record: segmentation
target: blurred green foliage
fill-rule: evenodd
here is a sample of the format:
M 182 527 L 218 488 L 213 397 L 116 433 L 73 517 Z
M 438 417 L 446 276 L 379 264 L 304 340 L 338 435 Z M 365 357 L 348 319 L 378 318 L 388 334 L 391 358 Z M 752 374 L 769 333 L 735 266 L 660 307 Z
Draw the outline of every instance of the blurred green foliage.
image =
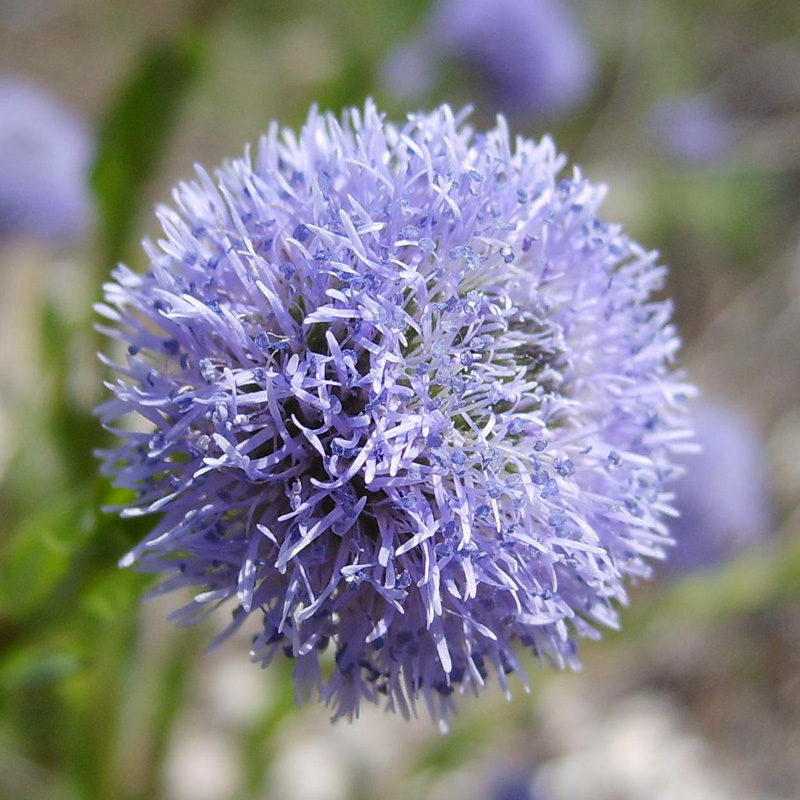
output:
M 152 178 L 161 160 L 168 136 L 173 129 L 185 95 L 199 75 L 204 62 L 205 41 L 196 35 L 185 35 L 173 41 L 158 42 L 148 48 L 130 81 L 124 88 L 107 117 L 100 133 L 100 143 L 93 176 L 93 184 L 100 214 L 101 260 L 103 270 L 123 257 L 129 244 L 144 189 Z

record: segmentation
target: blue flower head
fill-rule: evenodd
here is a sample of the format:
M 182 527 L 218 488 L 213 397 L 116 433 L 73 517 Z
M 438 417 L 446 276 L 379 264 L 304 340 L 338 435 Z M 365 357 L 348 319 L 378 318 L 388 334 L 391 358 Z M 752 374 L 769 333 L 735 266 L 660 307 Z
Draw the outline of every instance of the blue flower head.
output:
M 370 103 L 339 118 L 312 110 L 300 134 L 273 125 L 256 151 L 176 188 L 173 208 L 159 209 L 164 239 L 145 245 L 150 264 L 144 276 L 120 265 L 98 311 L 111 321 L 105 331 L 128 348 L 110 399 L 97 412 L 123 442 L 104 454 L 103 472 L 138 496 L 122 515 L 158 515 L 152 531 L 122 562 L 167 576 L 162 589 L 197 588 L 197 595 L 177 616 L 188 623 L 229 600 L 234 618 L 222 638 L 254 614 L 262 625 L 251 655 L 265 665 L 275 656 L 292 658 L 299 694 L 318 692 L 339 716 L 355 717 L 363 699 L 409 715 L 421 702 L 444 726 L 459 694 L 481 688 L 492 673 L 506 690 L 508 673 L 523 675 L 520 654 L 527 650 L 552 665 L 578 667 L 575 638 L 597 635 L 596 624 L 615 626 L 626 578 L 649 576 L 648 559 L 662 557 L 669 536 L 660 517 L 670 508 L 664 482 L 671 472 L 671 448 L 684 434 L 683 395 L 669 365 L 679 344 L 666 302 L 651 299 L 666 275 L 655 258 L 595 215 L 604 191 L 575 173 L 561 177 L 565 162 L 549 139 L 511 141 L 503 118 L 488 133 L 475 133 L 446 106 L 393 126 Z M 139 425 L 117 426 L 127 417 L 139 417 Z
M 47 240 L 57 244 L 76 239 L 86 232 L 92 216 L 88 182 L 93 143 L 88 124 L 71 110 L 61 104 L 39 87 L 14 77 L 0 75 L 0 241 L 17 237 Z
M 455 66 L 465 71 L 486 104 L 495 105 L 519 117 L 543 117 L 570 111 L 587 98 L 595 76 L 595 58 L 590 44 L 566 0 L 437 0 L 424 22 L 420 33 L 391 52 L 383 68 L 383 82 L 390 93 L 399 98 L 412 99 L 428 93 L 443 73 Z
M 679 459 L 685 470 L 680 479 L 674 483 L 675 505 L 680 514 L 671 527 L 676 546 L 663 570 L 664 574 L 677 576 L 695 570 L 717 567 L 751 547 L 769 547 L 773 516 L 768 491 L 768 468 L 765 448 L 750 419 L 730 404 L 717 401 L 693 406 L 690 416 L 699 452 L 688 453 Z

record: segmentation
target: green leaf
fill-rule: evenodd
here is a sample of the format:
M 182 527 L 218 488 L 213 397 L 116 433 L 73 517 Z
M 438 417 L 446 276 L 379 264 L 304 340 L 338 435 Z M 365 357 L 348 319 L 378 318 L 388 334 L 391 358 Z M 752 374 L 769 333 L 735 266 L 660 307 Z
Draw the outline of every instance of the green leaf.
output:
M 8 538 L 2 549 L 2 568 L 0 572 L 0 621 L 12 631 L 19 630 L 26 638 L 36 631 L 40 633 L 50 627 L 61 627 L 78 611 L 78 604 L 102 617 L 117 607 L 129 608 L 149 579 L 141 574 L 119 570 L 116 563 L 133 542 L 143 535 L 142 525 L 130 525 L 111 514 L 99 513 L 95 507 L 98 497 L 91 487 L 86 491 L 72 491 L 53 497 L 45 508 L 28 514 Z M 115 498 L 125 495 L 120 491 L 109 491 L 107 496 Z M 26 624 L 33 619 L 38 623 L 35 630 Z
M 13 649 L 0 659 L 0 694 L 6 696 L 37 684 L 57 682 L 68 676 L 76 673 L 79 668 L 79 663 L 75 654 L 68 647 L 50 642 L 45 642 L 27 645 Z
M 121 260 L 128 245 L 143 191 L 160 161 L 186 95 L 198 78 L 205 56 L 205 39 L 195 33 L 187 33 L 176 40 L 158 42 L 146 50 L 133 74 L 113 104 L 101 130 L 100 141 L 92 181 L 98 202 L 101 234 L 101 260 L 104 266 Z
M 85 496 L 72 494 L 61 498 L 56 498 L 44 509 L 27 518 L 11 537 L 3 554 L 4 565 L 0 575 L 0 613 L 9 620 L 19 622 L 40 611 L 56 588 L 69 572 L 72 560 L 90 534 L 92 525 L 91 514 L 87 512 Z

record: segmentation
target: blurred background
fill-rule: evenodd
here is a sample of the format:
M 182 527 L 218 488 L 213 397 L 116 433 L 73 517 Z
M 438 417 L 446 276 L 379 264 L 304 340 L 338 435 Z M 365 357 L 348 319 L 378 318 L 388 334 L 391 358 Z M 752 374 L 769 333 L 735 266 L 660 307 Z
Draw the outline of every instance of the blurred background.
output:
M 0 735 L 0 797 L 16 800 L 151 800 L 445 798 L 468 800 L 642 800 L 800 797 L 800 50 L 800 5 L 794 0 L 325 0 L 138 0 L 0 0 Z M 466 701 L 446 738 L 427 720 L 405 722 L 368 707 L 357 723 L 331 725 L 323 706 L 296 707 L 285 663 L 264 672 L 248 662 L 248 634 L 202 655 L 221 618 L 184 630 L 164 619 L 179 603 L 170 598 L 139 602 L 148 580 L 116 564 L 149 525 L 98 512 L 116 493 L 98 478 L 91 451 L 105 440 L 90 411 L 104 395 L 91 307 L 116 260 L 143 268 L 139 239 L 158 232 L 152 209 L 198 161 L 210 168 L 257 139 L 273 118 L 298 127 L 312 102 L 336 111 L 371 96 L 393 118 L 442 102 L 474 105 L 472 124 L 485 127 L 502 110 L 517 133 L 537 137 L 548 131 L 589 178 L 611 186 L 604 213 L 671 265 L 670 293 L 685 343 L 680 362 L 702 392 L 693 412 L 703 454 L 687 458 L 687 475 L 676 488 L 680 510 L 674 557 L 648 584 L 634 587 L 621 632 L 583 646 L 584 672 L 552 675 L 531 664 L 532 693 L 517 685 L 511 703 L 493 689 L 477 701 Z

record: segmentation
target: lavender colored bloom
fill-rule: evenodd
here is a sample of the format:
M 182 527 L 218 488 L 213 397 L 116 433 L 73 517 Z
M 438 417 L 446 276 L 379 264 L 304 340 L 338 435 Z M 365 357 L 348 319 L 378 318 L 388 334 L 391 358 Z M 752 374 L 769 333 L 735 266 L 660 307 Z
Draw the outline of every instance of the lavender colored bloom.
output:
M 747 548 L 768 539 L 771 517 L 768 499 L 765 456 L 762 445 L 751 424 L 740 412 L 728 405 L 717 403 L 700 405 L 692 410 L 692 421 L 700 451 L 684 457 L 685 472 L 674 487 L 676 495 L 675 505 L 681 515 L 670 528 L 677 543 L 666 568 L 672 574 L 716 566 Z
M 444 726 L 459 693 L 479 690 L 492 672 L 508 692 L 506 674 L 521 671 L 520 653 L 526 649 L 552 665 L 578 667 L 576 637 L 599 635 L 595 625 L 617 626 L 616 602 L 626 602 L 625 577 L 646 577 L 670 540 L 661 519 L 673 443 L 683 435 L 683 388 L 668 366 L 679 344 L 666 302 L 651 300 L 666 274 L 655 258 L 595 215 L 604 191 L 579 175 L 559 176 L 566 163 L 551 141 L 510 140 L 504 119 L 486 133 L 474 133 L 446 106 L 395 127 L 369 104 L 338 119 L 312 111 L 299 135 L 273 124 L 255 152 L 176 188 L 173 207 L 159 210 L 165 238 L 144 245 L 151 264 L 143 276 L 119 266 L 98 310 L 112 323 L 104 330 L 127 348 L 111 398 L 98 411 L 105 425 L 136 417 L 140 424 L 116 426 L 123 443 L 104 454 L 103 472 L 139 495 L 122 515 L 160 514 L 151 534 L 122 561 L 169 577 L 158 591 L 197 587 L 200 593 L 174 616 L 191 623 L 227 600 L 236 604 L 226 636 L 253 613 L 263 625 L 251 653 L 265 665 L 278 654 L 294 659 L 297 688 L 303 697 L 317 690 L 338 716 L 355 716 L 363 699 L 409 715 L 420 699 Z
M 14 78 L 0 76 L 0 239 L 15 236 L 31 237 L 63 242 L 77 238 L 85 229 L 92 214 L 88 190 L 88 175 L 92 146 L 88 126 L 75 114 L 39 88 Z
M 666 153 L 678 160 L 699 164 L 717 162 L 729 155 L 735 140 L 734 127 L 718 103 L 711 96 L 697 95 L 692 97 L 674 98 L 660 102 L 650 115 L 649 123 L 653 136 Z
M 538 793 L 534 793 L 533 784 L 533 775 L 530 769 L 519 766 L 507 766 L 495 776 L 490 785 L 490 789 L 486 796 L 486 800 L 545 800 Z
M 400 46 L 389 58 L 384 69 L 386 86 L 400 98 L 416 97 L 429 91 L 443 59 L 455 59 L 464 62 L 492 105 L 520 115 L 548 115 L 570 110 L 584 100 L 591 86 L 595 69 L 593 53 L 569 6 L 561 0 L 440 0 L 431 13 L 420 36 L 415 40 Z

